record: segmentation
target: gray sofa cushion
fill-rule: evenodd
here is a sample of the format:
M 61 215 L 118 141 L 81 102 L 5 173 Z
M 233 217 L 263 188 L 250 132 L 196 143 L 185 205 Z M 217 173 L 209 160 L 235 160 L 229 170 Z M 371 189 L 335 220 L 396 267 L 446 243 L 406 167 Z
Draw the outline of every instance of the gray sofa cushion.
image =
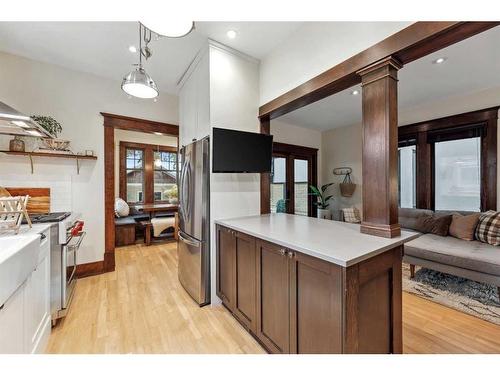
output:
M 417 230 L 417 224 L 416 226 L 417 221 L 420 217 L 433 215 L 433 211 L 429 210 L 422 209 L 404 208 L 399 208 L 399 222 L 401 227 L 406 229 Z
M 444 237 L 430 234 L 426 234 L 404 244 L 404 254 L 407 255 L 457 267 L 494 275 L 500 276 L 500 248 L 477 241 L 465 241 L 450 236 Z

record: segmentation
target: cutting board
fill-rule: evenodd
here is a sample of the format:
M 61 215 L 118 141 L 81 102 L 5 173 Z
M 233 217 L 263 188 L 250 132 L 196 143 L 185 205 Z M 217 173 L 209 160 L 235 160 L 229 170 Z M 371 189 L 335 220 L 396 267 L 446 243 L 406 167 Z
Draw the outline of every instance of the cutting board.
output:
M 29 195 L 30 197 L 28 201 L 27 210 L 29 214 L 35 214 L 50 213 L 50 188 L 22 188 L 6 187 L 5 189 L 13 196 L 20 196 Z

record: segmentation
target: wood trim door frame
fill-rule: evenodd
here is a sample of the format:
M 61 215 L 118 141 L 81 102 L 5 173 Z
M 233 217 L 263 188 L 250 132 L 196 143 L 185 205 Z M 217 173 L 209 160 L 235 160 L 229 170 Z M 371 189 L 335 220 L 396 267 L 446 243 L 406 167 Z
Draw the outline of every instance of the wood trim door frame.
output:
M 158 133 L 179 137 L 179 129 L 178 125 L 119 115 L 101 112 L 104 119 L 103 125 L 104 129 L 104 182 L 105 180 L 104 193 L 105 241 L 103 272 L 112 272 L 115 268 L 115 238 L 114 211 L 115 189 L 115 146 L 114 141 L 115 129 L 119 129 L 133 131 L 151 133 L 153 134 Z
M 273 142 L 273 156 L 280 156 L 286 158 L 286 195 L 288 200 L 287 209 L 287 213 L 294 213 L 295 201 L 293 183 L 295 178 L 294 173 L 294 160 L 308 160 L 308 185 L 317 185 L 317 149 L 308 147 L 277 142 Z M 308 195 L 308 216 L 316 216 L 317 208 L 313 203 L 315 198 L 311 195 Z

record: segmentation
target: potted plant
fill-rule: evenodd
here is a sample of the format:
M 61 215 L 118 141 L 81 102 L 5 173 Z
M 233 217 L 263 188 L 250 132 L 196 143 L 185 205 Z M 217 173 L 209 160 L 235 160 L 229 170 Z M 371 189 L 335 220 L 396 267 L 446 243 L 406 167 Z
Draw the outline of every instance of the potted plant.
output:
M 54 150 L 67 150 L 70 142 L 66 140 L 58 139 L 57 136 L 61 133 L 62 129 L 62 125 L 56 120 L 52 117 L 48 116 L 42 116 L 32 115 L 30 118 L 43 128 L 50 134 L 54 137 L 52 138 L 43 138 L 44 145 L 48 148 Z
M 175 185 L 168 191 L 167 196 L 170 204 L 177 204 L 178 202 L 178 190 L 177 185 Z
M 325 219 L 331 219 L 331 213 L 329 209 L 328 210 L 329 205 L 329 201 L 333 198 L 333 195 L 326 196 L 326 190 L 334 183 L 330 183 L 323 185 L 319 188 L 313 185 L 310 185 L 311 194 L 317 197 L 317 202 L 313 203 L 318 206 L 317 213 L 317 217 Z

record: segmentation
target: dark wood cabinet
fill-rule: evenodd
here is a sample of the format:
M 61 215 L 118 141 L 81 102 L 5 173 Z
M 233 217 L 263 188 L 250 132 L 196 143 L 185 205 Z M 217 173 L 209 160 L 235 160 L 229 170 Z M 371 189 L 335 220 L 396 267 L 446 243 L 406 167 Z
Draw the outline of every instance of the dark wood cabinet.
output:
M 398 246 L 373 257 L 348 267 L 344 267 L 217 225 L 217 295 L 243 326 L 253 334 L 266 350 L 272 353 L 402 353 L 402 334 L 401 267 L 402 247 Z
M 235 266 L 234 268 L 236 248 L 235 232 L 227 228 L 218 226 L 217 229 L 217 272 L 216 285 L 217 295 L 222 301 L 224 305 L 233 311 L 235 306 Z
M 343 275 L 341 267 L 333 264 L 307 255 L 288 250 L 287 255 L 290 261 L 290 353 L 342 353 L 342 299 L 343 295 L 342 282 Z
M 256 270 L 256 242 L 255 238 L 242 233 L 236 232 L 234 236 L 235 238 L 235 257 L 234 261 L 235 273 L 235 296 L 234 313 L 246 328 L 254 332 L 256 331 Z
M 290 284 L 289 273 L 289 264 L 286 249 L 264 241 L 257 240 L 257 328 L 256 335 L 270 352 L 275 353 L 289 353 L 290 349 L 290 299 L 289 288 Z

